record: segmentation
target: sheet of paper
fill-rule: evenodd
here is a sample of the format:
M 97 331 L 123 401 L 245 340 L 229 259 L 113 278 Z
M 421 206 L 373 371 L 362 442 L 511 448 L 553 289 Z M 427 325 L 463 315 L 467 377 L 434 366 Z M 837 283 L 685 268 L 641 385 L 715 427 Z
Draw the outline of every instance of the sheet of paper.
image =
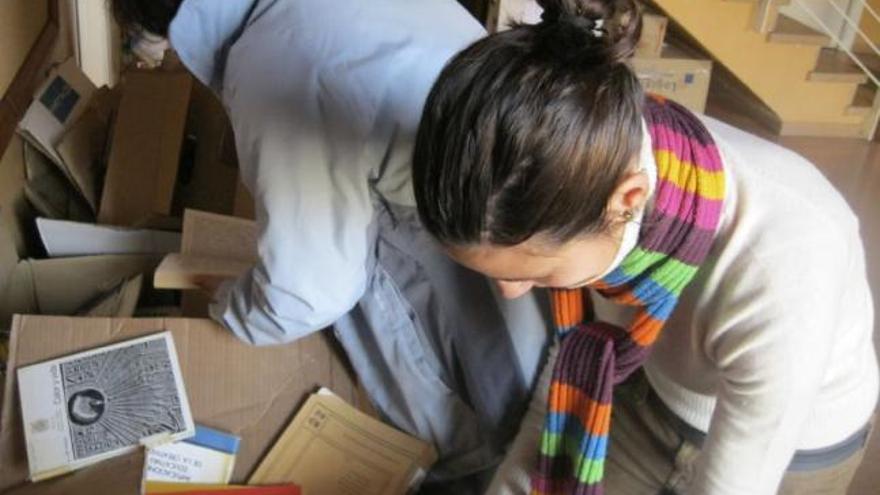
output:
M 44 218 L 38 218 L 36 222 L 40 237 L 50 257 L 60 257 L 117 254 L 165 254 L 179 251 L 181 243 L 181 233 L 156 230 L 136 229 Z

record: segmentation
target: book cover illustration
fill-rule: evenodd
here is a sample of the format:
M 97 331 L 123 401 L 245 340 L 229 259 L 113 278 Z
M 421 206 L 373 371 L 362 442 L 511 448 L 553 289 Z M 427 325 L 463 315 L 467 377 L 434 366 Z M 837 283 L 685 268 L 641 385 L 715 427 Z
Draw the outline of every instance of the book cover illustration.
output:
M 131 450 L 141 443 L 152 443 L 190 437 L 193 433 L 194 427 L 180 372 L 171 334 L 166 332 L 22 368 L 18 374 L 31 477 L 35 480 L 45 478 Z

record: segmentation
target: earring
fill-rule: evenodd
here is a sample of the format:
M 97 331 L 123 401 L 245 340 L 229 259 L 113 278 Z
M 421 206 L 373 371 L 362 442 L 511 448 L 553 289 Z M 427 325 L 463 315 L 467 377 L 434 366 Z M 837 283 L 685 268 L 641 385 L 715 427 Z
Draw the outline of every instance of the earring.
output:
M 633 220 L 634 216 L 634 213 L 630 210 L 624 210 L 621 214 L 624 220 L 628 222 Z

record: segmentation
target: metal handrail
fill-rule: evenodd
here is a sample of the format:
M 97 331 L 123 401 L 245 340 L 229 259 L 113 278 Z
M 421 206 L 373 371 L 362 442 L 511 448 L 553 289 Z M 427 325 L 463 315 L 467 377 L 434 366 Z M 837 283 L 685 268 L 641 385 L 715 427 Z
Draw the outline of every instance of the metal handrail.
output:
M 873 104 L 872 109 L 871 121 L 868 127 L 868 138 L 873 137 L 880 122 L 880 80 L 859 58 L 842 40 L 840 36 L 831 29 L 819 16 L 813 9 L 808 6 L 801 0 L 792 0 L 792 2 L 798 6 L 812 18 L 834 42 L 865 74 L 878 89 L 878 93 Z M 832 6 L 841 16 L 844 22 L 854 29 L 873 51 L 875 55 L 880 56 L 880 50 L 861 28 L 835 2 L 831 0 L 827 0 Z M 876 15 L 871 8 L 872 15 Z
M 880 15 L 868 4 L 866 0 L 852 0 L 861 4 L 862 9 L 869 12 L 876 22 L 880 23 Z

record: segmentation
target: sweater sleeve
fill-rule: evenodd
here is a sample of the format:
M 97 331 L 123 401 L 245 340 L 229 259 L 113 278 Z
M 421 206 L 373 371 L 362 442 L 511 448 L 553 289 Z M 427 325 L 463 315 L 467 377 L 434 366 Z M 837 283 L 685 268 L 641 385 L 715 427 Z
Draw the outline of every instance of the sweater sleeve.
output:
M 704 351 L 716 364 L 720 376 L 715 407 L 707 436 L 689 493 L 703 495 L 747 494 L 751 495 L 774 494 L 796 449 L 798 440 L 807 421 L 827 367 L 835 332 L 835 316 L 842 310 L 843 279 L 839 246 L 831 242 L 813 244 L 797 253 L 781 249 L 774 255 L 752 257 L 734 273 L 728 273 L 710 304 L 716 308 L 714 317 L 706 322 L 708 330 Z
M 253 194 L 260 231 L 258 264 L 238 279 L 224 284 L 215 294 L 210 315 L 245 341 L 257 345 L 289 342 L 327 326 L 351 309 L 362 295 L 367 282 L 369 231 L 372 214 L 369 181 L 374 163 L 363 158 L 365 145 L 376 120 L 376 94 L 382 92 L 363 84 L 347 65 L 324 67 L 309 57 L 322 55 L 318 47 L 298 46 L 287 63 L 278 65 L 274 50 L 264 51 L 261 46 L 278 44 L 275 36 L 254 29 L 245 34 L 235 47 L 241 51 L 227 72 L 224 98 L 233 124 L 243 180 Z

